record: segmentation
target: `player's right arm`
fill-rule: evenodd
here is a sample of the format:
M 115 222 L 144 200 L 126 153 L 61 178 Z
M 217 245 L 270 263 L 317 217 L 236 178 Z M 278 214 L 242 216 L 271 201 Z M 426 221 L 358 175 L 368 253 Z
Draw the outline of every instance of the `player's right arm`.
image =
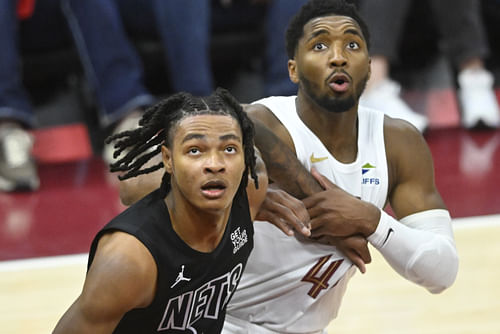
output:
M 83 289 L 81 294 L 60 319 L 53 332 L 54 334 L 67 333 L 91 333 L 95 334 L 112 333 L 125 313 L 135 308 L 146 307 L 152 302 L 155 293 L 157 270 L 155 262 L 151 255 L 144 245 L 131 235 L 121 232 L 115 232 L 105 235 L 101 238 L 94 258 L 86 277 Z
M 255 133 L 255 144 L 258 148 L 266 167 L 269 183 L 266 196 L 256 219 L 270 222 L 289 235 L 293 235 L 295 229 L 308 237 L 310 233 L 308 224 L 309 216 L 305 207 L 300 198 L 306 197 L 307 193 L 322 189 L 298 160 L 293 150 L 293 142 L 287 132 L 282 125 L 265 106 L 256 104 L 254 105 L 245 105 L 245 110 L 254 123 Z
M 278 227 L 286 234 L 292 235 L 294 229 L 309 237 L 309 215 L 305 206 L 301 200 L 316 193 L 323 192 L 324 189 L 296 157 L 293 141 L 285 127 L 281 123 L 265 106 L 258 104 L 251 105 L 245 105 L 245 110 L 253 121 L 256 133 L 255 142 L 261 153 L 262 158 L 265 162 L 270 185 L 268 188 L 267 195 L 256 218 L 256 219 L 268 221 Z M 361 271 L 365 272 L 365 263 L 371 263 L 371 258 L 366 239 L 357 234 L 348 236 L 338 237 L 323 236 L 319 241 L 324 243 L 333 244 L 345 254 Z

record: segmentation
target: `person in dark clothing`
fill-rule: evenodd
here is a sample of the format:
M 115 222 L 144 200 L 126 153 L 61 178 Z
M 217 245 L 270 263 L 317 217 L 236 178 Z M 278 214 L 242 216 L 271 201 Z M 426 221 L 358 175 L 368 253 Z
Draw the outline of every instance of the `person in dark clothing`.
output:
M 97 234 L 91 246 L 87 274 L 82 293 L 62 317 L 56 326 L 54 333 L 149 333 L 160 331 L 167 333 L 217 333 L 222 330 L 226 307 L 238 283 L 253 245 L 253 219 L 267 191 L 267 175 L 262 160 L 255 158 L 253 125 L 238 102 L 226 90 L 218 89 L 215 93 L 205 98 L 195 97 L 187 93 L 175 94 L 148 109 L 141 119 L 139 128 L 108 137 L 108 142 L 115 142 L 115 155 L 120 157 L 110 168 L 112 172 L 121 172 L 120 179 L 125 179 L 160 169 L 165 170 L 160 187 L 149 194 L 113 219 Z M 162 161 L 153 166 L 144 166 L 147 160 L 161 152 Z

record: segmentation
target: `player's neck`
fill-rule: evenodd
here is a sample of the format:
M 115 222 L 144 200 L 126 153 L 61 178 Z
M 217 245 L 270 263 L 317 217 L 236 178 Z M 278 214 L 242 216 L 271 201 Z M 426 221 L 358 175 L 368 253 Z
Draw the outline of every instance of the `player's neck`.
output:
M 346 163 L 351 162 L 356 158 L 357 150 L 358 127 L 357 120 L 357 105 L 348 111 L 340 113 L 336 113 L 323 110 L 304 94 L 299 94 L 296 103 L 297 112 L 303 123 L 316 135 L 335 158 L 340 161 Z
M 230 207 L 223 210 L 202 210 L 194 206 L 189 202 L 170 193 L 166 198 L 166 202 L 170 216 L 171 223 L 174 230 L 183 241 L 192 248 L 201 252 L 211 252 L 217 247 L 223 237 L 230 213 Z
M 347 135 L 356 135 L 357 117 L 357 112 L 358 106 L 357 104 L 347 111 L 341 112 L 336 112 L 329 110 L 325 110 L 306 94 L 300 90 L 299 90 L 295 105 L 296 105 L 297 113 L 302 121 L 311 129 L 318 131 L 322 134 L 336 134 L 343 137 Z

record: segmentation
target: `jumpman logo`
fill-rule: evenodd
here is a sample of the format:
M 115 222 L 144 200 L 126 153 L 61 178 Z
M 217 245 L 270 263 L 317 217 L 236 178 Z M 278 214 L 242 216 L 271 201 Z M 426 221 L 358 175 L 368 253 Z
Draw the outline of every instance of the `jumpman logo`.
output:
M 190 278 L 184 277 L 184 265 L 182 265 L 181 270 L 178 275 L 175 281 L 171 286 L 171 288 L 172 288 L 180 282 L 183 281 L 189 281 L 192 279 Z

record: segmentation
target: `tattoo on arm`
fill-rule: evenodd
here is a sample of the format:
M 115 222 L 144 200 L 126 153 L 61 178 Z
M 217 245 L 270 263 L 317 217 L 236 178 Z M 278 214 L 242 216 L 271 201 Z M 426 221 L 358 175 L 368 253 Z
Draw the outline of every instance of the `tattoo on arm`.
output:
M 280 188 L 299 199 L 302 199 L 306 197 L 322 190 L 321 186 L 317 182 L 299 161 L 293 151 L 285 144 L 271 131 L 260 121 L 253 119 L 256 133 L 255 140 L 255 144 L 259 149 L 267 169 L 269 179 L 278 184 Z

